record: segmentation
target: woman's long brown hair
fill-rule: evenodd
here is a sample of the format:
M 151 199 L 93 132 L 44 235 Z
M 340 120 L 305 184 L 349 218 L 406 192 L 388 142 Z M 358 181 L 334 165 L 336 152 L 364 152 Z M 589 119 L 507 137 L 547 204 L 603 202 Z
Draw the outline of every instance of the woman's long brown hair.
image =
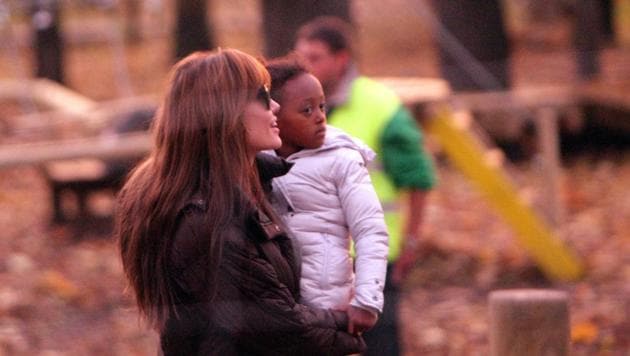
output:
M 116 215 L 115 235 L 118 239 L 124 271 L 135 296 L 139 309 L 153 327 L 161 328 L 167 317 L 176 311 L 174 298 L 168 276 L 168 260 L 176 228 L 176 216 L 194 194 L 201 192 L 207 204 L 206 214 L 209 281 L 215 281 L 217 267 L 220 260 L 225 229 L 251 201 L 264 201 L 255 165 L 248 153 L 243 116 L 244 109 L 248 102 L 254 99 L 261 85 L 269 85 L 270 78 L 263 65 L 254 58 L 238 50 L 226 49 L 213 52 L 197 52 L 179 61 L 173 68 L 166 94 L 157 112 L 152 129 L 154 146 L 148 158 L 135 169 L 119 194 Z

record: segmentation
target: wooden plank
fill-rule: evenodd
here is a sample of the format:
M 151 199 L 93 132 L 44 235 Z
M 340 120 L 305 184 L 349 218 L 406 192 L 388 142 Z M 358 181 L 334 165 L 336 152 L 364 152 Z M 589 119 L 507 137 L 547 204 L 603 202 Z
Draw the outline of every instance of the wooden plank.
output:
M 534 109 L 542 107 L 563 107 L 577 105 L 573 91 L 570 87 L 558 86 L 537 86 L 535 87 L 526 87 L 516 88 L 510 91 L 469 93 L 460 93 L 452 95 L 449 100 L 450 104 L 457 109 L 466 109 L 474 111 L 500 111 L 524 109 Z
M 577 105 L 576 94 L 570 86 L 530 86 L 518 87 L 508 91 L 492 92 L 482 92 L 452 93 L 448 84 L 445 80 L 436 78 L 417 78 L 381 77 L 376 79 L 394 90 L 406 105 L 413 106 L 448 101 L 455 109 L 466 109 L 474 111 L 489 111 L 523 109 L 533 109 L 541 107 L 561 107 Z
M 76 115 L 84 115 L 95 107 L 97 103 L 91 99 L 80 94 L 66 87 L 48 79 L 35 79 L 33 80 L 4 80 L 0 81 L 0 99 L 18 100 L 31 99 L 37 104 L 49 109 L 64 111 Z
M 617 109 L 630 111 L 630 87 L 624 86 L 604 85 L 600 83 L 588 83 L 580 86 L 577 92 L 578 100 L 583 103 L 589 103 L 602 105 Z
M 107 101 L 97 102 L 59 84 L 46 79 L 38 79 L 25 81 L 7 80 L 0 81 L 0 100 L 31 100 L 36 104 L 50 110 L 29 113 L 11 118 L 12 129 L 19 131 L 40 130 L 48 130 L 55 131 L 55 127 L 65 123 L 77 123 L 86 128 L 88 132 L 103 128 L 114 118 L 132 110 L 156 108 L 158 100 L 154 95 L 138 96 Z
M 0 146 L 0 168 L 5 168 L 22 165 L 29 165 L 58 160 L 85 158 L 111 159 L 140 157 L 146 154 L 151 148 L 151 141 L 148 133 L 133 133 L 107 137 L 101 137 L 27 144 L 20 144 Z
M 32 82 L 31 90 L 32 95 L 36 102 L 52 109 L 64 111 L 77 115 L 85 115 L 97 106 L 97 102 L 70 89 L 53 81 L 46 79 L 38 79 Z
M 31 113 L 13 117 L 11 119 L 11 130 L 17 137 L 24 136 L 42 136 L 54 139 L 59 127 L 65 124 L 72 124 L 72 127 L 76 127 L 78 134 L 89 135 L 98 132 L 109 126 L 114 119 L 132 111 L 146 109 L 154 109 L 157 105 L 157 99 L 153 96 L 138 96 L 129 98 L 117 99 L 110 101 L 100 102 L 88 112 L 79 115 L 60 110 Z
M 20 100 L 31 97 L 32 95 L 30 90 L 31 86 L 31 81 L 6 80 L 0 80 L 0 100 Z
M 107 168 L 105 161 L 100 159 L 88 158 L 82 158 L 80 159 L 70 159 L 66 160 L 49 162 L 45 164 L 45 171 L 48 178 L 57 182 L 70 182 L 78 180 L 97 180 L 101 178 L 105 175 Z
M 440 102 L 448 99 L 451 93 L 448 82 L 442 79 L 436 78 L 401 77 L 379 77 L 377 80 L 394 90 L 401 99 L 404 104 L 413 106 L 421 104 Z

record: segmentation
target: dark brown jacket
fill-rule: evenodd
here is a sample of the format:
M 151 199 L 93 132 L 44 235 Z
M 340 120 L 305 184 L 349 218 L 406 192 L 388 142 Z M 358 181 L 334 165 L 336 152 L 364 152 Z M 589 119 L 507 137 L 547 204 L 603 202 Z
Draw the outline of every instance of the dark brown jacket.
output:
M 250 210 L 241 221 L 234 221 L 225 238 L 217 280 L 212 282 L 208 276 L 207 253 L 205 202 L 200 199 L 193 199 L 182 209 L 169 263 L 170 279 L 177 302 L 178 315 L 169 317 L 160 335 L 161 346 L 165 356 L 176 355 L 340 355 L 361 352 L 365 347 L 362 339 L 346 334 L 347 320 L 345 313 L 312 309 L 298 303 L 299 295 L 299 274 L 291 242 L 285 233 L 257 211 Z M 275 159 L 258 159 L 264 186 L 273 177 L 287 172 L 290 165 Z M 212 299 L 208 287 L 216 282 L 216 294 Z

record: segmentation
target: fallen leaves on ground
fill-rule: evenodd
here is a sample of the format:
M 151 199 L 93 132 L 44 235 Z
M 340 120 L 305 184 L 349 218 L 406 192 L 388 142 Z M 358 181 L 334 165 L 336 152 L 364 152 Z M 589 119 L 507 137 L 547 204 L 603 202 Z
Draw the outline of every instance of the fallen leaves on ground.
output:
M 566 217 L 557 235 L 580 256 L 586 267 L 586 276 L 581 281 L 560 283 L 548 280 L 518 244 L 511 229 L 495 213 L 466 179 L 446 163 L 439 163 L 440 184 L 430 197 L 423 236 L 436 246 L 427 257 L 417 263 L 403 288 L 401 316 L 405 350 L 407 355 L 457 355 L 486 354 L 488 350 L 488 321 L 487 298 L 490 291 L 508 288 L 551 288 L 566 291 L 570 299 L 572 351 L 574 355 L 589 355 L 602 353 L 623 354 L 630 346 L 630 194 L 630 156 L 617 160 L 595 160 L 585 157 L 564 169 Z M 48 222 L 50 212 L 47 187 L 38 170 L 32 167 L 0 171 L 0 223 L 4 226 L 0 245 L 0 355 L 52 354 L 57 355 L 152 355 L 156 349 L 156 335 L 142 325 L 131 297 L 126 292 L 119 257 L 112 239 L 97 222 L 85 222 L 77 226 L 49 227 Z M 517 182 L 526 182 L 535 199 L 541 179 L 532 165 L 525 163 L 509 169 L 509 173 Z

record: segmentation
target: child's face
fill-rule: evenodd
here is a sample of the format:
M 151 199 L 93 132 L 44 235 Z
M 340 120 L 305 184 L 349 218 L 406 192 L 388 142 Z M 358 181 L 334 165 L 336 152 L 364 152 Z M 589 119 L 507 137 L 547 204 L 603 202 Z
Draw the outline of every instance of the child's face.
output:
M 282 148 L 278 151 L 280 155 L 285 157 L 304 148 L 311 149 L 320 147 L 324 142 L 326 130 L 325 99 L 321 84 L 313 75 L 305 73 L 286 82 L 281 91 L 280 110 L 277 115 L 282 143 Z

